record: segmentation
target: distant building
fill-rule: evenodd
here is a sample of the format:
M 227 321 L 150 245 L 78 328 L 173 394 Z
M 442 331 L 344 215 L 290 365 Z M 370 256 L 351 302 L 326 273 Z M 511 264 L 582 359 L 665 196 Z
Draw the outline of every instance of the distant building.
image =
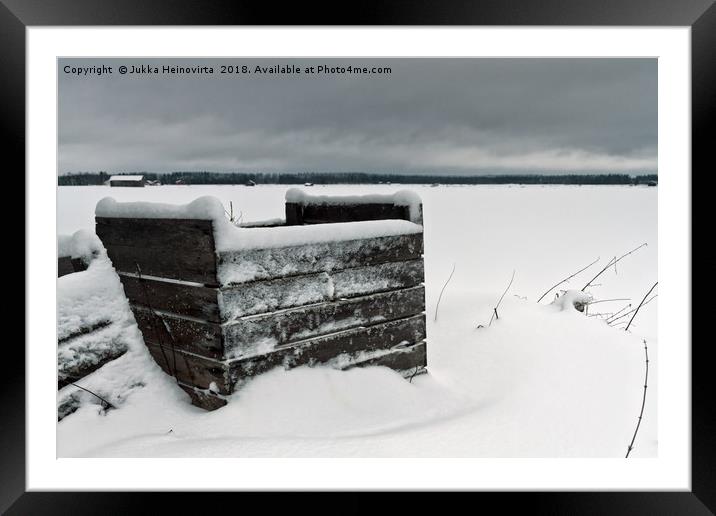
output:
M 304 182 L 304 186 L 308 187 L 310 186 L 314 186 L 314 183 L 310 182 L 306 182 L 305 184 Z
M 245 186 L 254 186 L 256 185 L 255 181 L 251 180 L 248 180 L 245 184 Z
M 110 187 L 145 187 L 145 182 L 143 175 L 115 175 L 110 177 L 109 181 Z
M 145 184 L 147 185 L 145 186 L 160 186 L 161 184 L 162 183 L 158 180 L 146 180 Z

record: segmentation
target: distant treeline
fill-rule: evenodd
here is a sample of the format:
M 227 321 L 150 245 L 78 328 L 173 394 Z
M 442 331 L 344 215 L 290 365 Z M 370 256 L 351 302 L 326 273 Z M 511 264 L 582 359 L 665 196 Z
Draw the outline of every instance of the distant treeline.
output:
M 654 174 L 631 176 L 627 174 L 558 174 L 554 175 L 522 174 L 459 176 L 452 176 L 417 174 L 343 173 L 321 173 L 315 172 L 293 173 L 256 173 L 176 172 L 162 174 L 133 172 L 132 175 L 143 174 L 146 180 L 159 181 L 163 184 L 244 184 L 252 182 L 256 184 L 375 184 L 386 183 L 409 184 L 548 184 L 591 185 L 647 184 L 656 182 L 658 176 Z M 111 175 L 103 171 L 98 173 L 76 173 L 58 176 L 59 186 L 74 185 L 103 185 Z

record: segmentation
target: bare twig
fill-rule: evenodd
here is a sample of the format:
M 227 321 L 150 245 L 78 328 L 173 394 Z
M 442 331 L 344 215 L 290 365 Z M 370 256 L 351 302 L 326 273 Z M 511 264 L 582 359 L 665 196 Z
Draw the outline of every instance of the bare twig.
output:
M 241 222 L 243 218 L 243 211 L 239 211 L 238 215 L 236 218 L 234 215 L 233 206 L 233 202 L 229 200 L 230 210 L 228 210 L 224 209 L 225 213 L 229 219 L 230 222 L 235 225 L 239 225 Z
M 632 306 L 631 303 L 629 303 L 621 309 L 615 313 L 607 319 L 607 323 L 608 323 L 615 317 L 624 311 Z
M 418 365 L 417 364 L 415 370 L 412 374 L 409 379 L 409 383 L 412 383 L 413 378 L 416 376 L 419 370 L 420 366 Z
M 582 291 L 586 290 L 592 283 L 594 281 L 602 274 L 611 266 L 614 266 L 616 272 L 616 265 L 619 261 L 643 247 L 648 245 L 644 243 L 639 246 L 617 258 L 616 257 L 610 260 L 605 267 L 584 286 L 581 290 Z
M 233 222 L 234 219 L 233 214 L 233 205 L 232 201 L 229 201 L 230 207 L 230 211 L 227 211 L 225 208 L 224 210 L 229 219 L 230 222 Z
M 590 305 L 594 304 L 606 302 L 621 301 L 630 301 L 630 298 L 614 298 L 612 299 L 608 299 L 592 301 L 586 303 Z
M 628 458 L 630 453 L 634 446 L 633 446 L 642 420 L 645 406 L 647 387 L 648 380 L 649 362 L 647 343 L 645 339 L 643 340 L 645 352 L 645 376 L 643 390 L 643 395 L 641 408 L 634 434 L 628 448 L 625 458 Z
M 613 318 L 610 322 L 611 323 L 615 322 L 620 319 L 629 315 L 636 311 L 636 308 L 635 308 L 631 310 L 627 312 L 626 312 L 618 317 Z M 651 302 L 654 298 L 658 297 L 658 294 L 655 294 L 640 306 L 645 306 Z
M 550 292 L 557 287 L 590 267 L 599 261 L 599 256 L 598 258 L 585 267 L 564 279 L 548 289 L 537 301 L 538 303 Z
M 646 300 L 649 295 L 658 284 L 658 280 L 651 288 L 644 297 L 641 302 L 635 310 L 633 315 L 626 327 L 625 330 L 626 331 L 628 330 L 632 322 L 636 316 L 639 310 Z
M 97 394 L 90 390 L 75 383 L 71 382 L 69 382 L 69 384 L 89 393 L 101 400 L 105 405 L 104 407 L 105 409 L 110 408 L 116 408 L 114 405 Z
M 516 270 L 513 271 L 510 281 L 507 286 L 507 287 L 499 299 L 497 304 L 493 309 L 492 315 L 488 324 L 488 328 L 491 325 L 494 319 L 499 319 L 498 311 L 497 311 L 504 297 L 509 290 L 513 282 Z M 483 325 L 478 325 L 478 328 L 483 327 Z
M 447 285 L 451 279 L 454 273 L 455 269 L 455 263 L 453 263 L 452 270 L 447 280 L 443 286 L 440 292 L 438 300 L 436 305 L 434 318 L 434 322 L 436 322 L 437 321 L 439 305 L 444 291 Z

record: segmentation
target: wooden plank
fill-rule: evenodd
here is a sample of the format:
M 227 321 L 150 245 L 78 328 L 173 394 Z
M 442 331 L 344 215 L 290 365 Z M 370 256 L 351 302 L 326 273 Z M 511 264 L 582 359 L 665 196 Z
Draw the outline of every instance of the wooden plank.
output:
M 358 328 L 316 338 L 291 345 L 266 354 L 244 359 L 240 359 L 228 362 L 231 382 L 238 387 L 249 379 L 276 367 L 287 369 L 304 365 L 314 365 L 328 362 L 340 356 L 353 356 L 376 351 L 380 349 L 389 349 L 403 343 L 419 342 L 425 340 L 425 314 L 376 325 L 366 328 Z
M 368 358 L 364 360 L 355 362 L 347 366 L 346 369 L 354 367 L 381 366 L 388 367 L 399 372 L 404 373 L 408 376 L 412 374 L 419 374 L 427 365 L 427 355 L 426 344 L 424 341 L 402 348 L 392 350 L 388 353 Z
M 79 380 L 99 369 L 105 364 L 122 356 L 128 349 L 128 344 L 119 328 L 110 324 L 102 324 L 83 333 L 77 332 L 66 338 L 58 343 L 57 356 L 58 386 L 63 386 L 70 382 Z
M 332 289 L 330 277 L 327 273 L 318 273 L 314 274 L 295 276 L 270 280 L 254 281 L 220 289 L 221 307 L 221 317 L 224 322 L 233 320 L 239 317 L 261 313 L 272 312 L 276 310 L 322 302 L 332 299 Z
M 73 363 L 74 367 L 62 367 L 63 364 L 58 364 L 58 390 L 73 382 L 76 382 L 99 369 L 106 364 L 120 357 L 126 353 L 127 347 L 118 347 L 104 350 L 100 353 L 93 354 L 93 360 L 84 362 L 78 361 Z
M 169 248 L 161 249 L 124 246 L 105 243 L 107 253 L 115 269 L 121 272 L 137 273 L 138 264 L 142 274 L 199 283 L 211 286 L 217 284 L 216 269 L 216 259 L 213 250 L 190 249 L 179 252 Z
M 401 206 L 390 203 L 348 204 L 307 204 L 286 202 L 286 225 L 293 225 L 361 221 L 373 220 L 396 219 L 410 220 L 409 206 Z
M 215 410 L 224 406 L 228 403 L 226 400 L 210 393 L 206 391 L 197 389 L 197 388 L 179 383 L 178 385 L 186 392 L 189 394 L 193 405 L 210 411 Z
M 74 273 L 75 271 L 72 264 L 71 257 L 67 256 L 58 257 L 58 271 L 57 276 L 58 278 L 68 274 Z
M 416 286 L 424 282 L 424 263 L 421 257 L 413 260 L 394 262 L 388 262 L 371 266 L 351 268 L 332 272 L 330 276 L 334 289 L 334 298 L 346 298 L 386 291 Z
M 302 225 L 302 210 L 303 206 L 301 204 L 295 203 L 286 202 L 285 207 L 285 218 L 287 226 L 296 225 Z
M 244 283 L 230 287 L 222 287 L 220 293 L 222 301 L 221 317 L 223 322 L 231 321 L 240 317 L 344 298 L 349 298 L 420 285 L 424 280 L 424 268 L 422 259 L 399 262 L 387 262 L 382 264 L 353 268 L 327 273 L 318 273 Z
M 132 305 L 131 308 L 138 326 L 145 341 L 155 342 L 171 347 L 207 357 L 218 358 L 223 357 L 223 352 L 221 328 L 219 324 L 176 316 L 137 305 Z
M 231 394 L 230 385 L 228 379 L 226 363 L 186 352 L 179 349 L 172 349 L 171 345 L 163 345 L 145 340 L 145 344 L 151 355 L 160 367 L 168 374 L 174 377 L 180 382 L 186 385 L 192 385 L 202 389 L 208 389 L 213 382 L 219 394 Z
M 219 253 L 219 263 L 220 275 L 231 278 L 232 282 L 237 284 L 252 281 L 321 272 L 328 272 L 361 266 L 375 265 L 380 263 L 411 260 L 421 258 L 423 250 L 423 233 L 411 234 L 313 244 L 276 248 L 240 250 Z M 233 274 L 224 269 L 233 267 L 246 272 L 240 275 Z
M 75 388 L 71 393 L 63 395 L 58 401 L 57 410 L 57 421 L 59 422 L 66 417 L 77 411 L 82 403 L 80 395 L 82 391 L 79 389 Z M 63 388 L 61 386 L 57 389 Z
M 80 336 L 88 334 L 108 326 L 113 322 L 110 320 L 101 320 L 94 323 L 81 327 L 74 331 L 67 334 L 63 337 L 58 339 L 58 344 L 62 344 L 67 342 Z
M 135 275 L 120 272 L 119 277 L 123 285 L 125 294 L 131 303 L 146 306 L 150 306 L 154 309 L 170 312 L 175 314 L 203 319 L 212 322 L 220 322 L 218 302 L 218 289 L 198 285 L 159 280 L 145 277 L 139 278 Z
M 214 242 L 212 221 L 208 220 L 184 219 L 113 218 L 102 217 L 96 217 L 96 233 L 105 245 L 115 245 L 156 249 L 174 249 L 178 251 L 183 251 L 189 249 L 203 249 L 214 250 Z
M 74 272 L 80 272 L 85 270 L 89 267 L 88 266 L 83 259 L 78 257 L 79 258 L 71 258 L 71 262 Z
M 423 312 L 425 308 L 425 295 L 423 286 L 306 306 L 255 316 L 246 317 L 222 327 L 224 338 L 226 359 L 260 354 L 259 350 L 307 339 L 361 326 L 365 327 L 384 322 L 403 318 Z

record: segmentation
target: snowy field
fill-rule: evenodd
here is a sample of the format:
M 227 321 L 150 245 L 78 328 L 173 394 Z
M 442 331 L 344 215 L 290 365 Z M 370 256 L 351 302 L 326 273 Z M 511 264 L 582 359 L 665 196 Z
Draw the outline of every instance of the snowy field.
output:
M 612 186 L 336 186 L 305 188 L 315 195 L 385 194 L 408 188 L 422 197 L 424 210 L 426 299 L 429 374 L 417 377 L 410 383 L 386 368 L 356 369 L 342 372 L 321 368 L 269 372 L 250 383 L 224 408 L 209 413 L 191 406 L 187 395 L 157 367 L 144 349 L 138 329 L 130 323 L 126 328 L 131 351 L 80 382 L 86 387 L 115 391 L 117 409 L 100 414 L 96 404 L 87 404 L 58 424 L 58 455 L 63 456 L 123 456 L 214 457 L 231 456 L 370 457 L 623 457 L 633 434 L 641 405 L 644 370 L 644 339 L 648 340 L 650 364 L 648 398 L 643 420 L 631 457 L 657 456 L 657 298 L 640 311 L 628 333 L 622 327 L 608 326 L 598 314 L 615 312 L 631 302 L 634 308 L 657 279 L 657 188 Z M 283 217 L 285 186 L 169 186 L 141 188 L 63 187 L 58 188 L 58 234 L 71 234 L 80 229 L 94 230 L 94 209 L 99 200 L 109 195 L 120 201 L 152 201 L 183 204 L 205 195 L 214 196 L 248 221 Z M 581 289 L 609 260 L 645 243 L 649 244 L 605 272 L 589 290 L 595 300 L 620 299 L 593 304 L 586 315 L 551 303 L 559 289 Z M 108 264 L 98 259 L 85 274 L 92 285 L 105 280 L 110 293 L 121 289 Z M 536 303 L 546 289 L 600 257 L 600 261 Z M 514 282 L 499 308 L 499 319 L 487 327 L 493 308 L 515 270 Z M 454 265 L 455 271 L 441 298 L 437 322 L 434 318 L 438 296 Z

